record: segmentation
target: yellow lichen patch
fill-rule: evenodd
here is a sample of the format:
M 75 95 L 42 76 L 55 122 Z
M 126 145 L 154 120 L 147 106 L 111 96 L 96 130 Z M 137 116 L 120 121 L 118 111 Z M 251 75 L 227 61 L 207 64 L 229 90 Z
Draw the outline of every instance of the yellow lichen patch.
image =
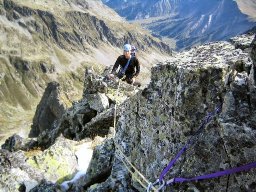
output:
M 25 156 L 28 157 L 32 157 L 38 155 L 42 153 L 42 150 L 39 148 L 38 148 L 25 152 Z
M 112 100 L 116 102 L 118 105 L 124 102 L 127 98 L 127 94 L 123 91 L 119 89 L 120 90 L 118 90 L 114 88 L 109 87 L 106 95 Z
M 67 140 L 60 138 L 59 139 L 53 146 L 46 150 L 41 153 L 36 150 L 29 153 L 27 153 L 28 158 L 27 163 L 36 169 L 44 173 L 45 176 L 47 180 L 54 182 L 58 181 L 61 182 L 64 178 L 65 180 L 68 175 L 72 175 L 76 170 L 77 165 L 77 161 L 75 156 L 73 146 L 72 148 L 72 143 Z M 35 153 L 35 155 L 31 156 L 33 153 Z
M 72 101 L 63 93 L 60 94 L 60 99 L 65 106 L 65 108 L 68 108 L 72 106 Z

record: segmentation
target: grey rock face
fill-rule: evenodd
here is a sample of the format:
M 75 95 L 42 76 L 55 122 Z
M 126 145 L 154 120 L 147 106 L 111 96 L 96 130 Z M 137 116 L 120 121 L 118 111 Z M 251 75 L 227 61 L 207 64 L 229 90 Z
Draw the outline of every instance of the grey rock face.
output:
M 248 82 L 249 84 L 249 88 L 251 95 L 250 93 L 251 104 L 253 107 L 254 109 L 256 106 L 256 85 L 255 87 L 256 83 L 256 35 L 255 35 L 251 45 L 251 54 L 250 54 L 253 61 L 253 64 L 250 71 L 250 77 Z
M 28 191 L 37 185 L 40 181 L 44 179 L 44 176 L 42 172 L 34 170 L 26 161 L 26 156 L 25 158 L 24 152 L 21 151 L 13 152 L 12 153 L 6 150 L 0 150 L 0 173 L 1 171 L 0 178 L 0 190 L 3 191 Z
M 222 105 L 222 110 L 204 129 L 200 134 L 194 137 L 192 146 L 181 157 L 165 177 L 165 180 L 177 177 L 189 178 L 232 168 L 256 161 L 255 153 L 256 147 L 255 107 L 254 90 L 255 84 L 252 80 L 252 70 L 246 71 L 246 67 L 237 67 L 237 60 L 244 66 L 251 66 L 252 62 L 248 53 L 235 48 L 232 44 L 225 42 L 219 42 L 197 47 L 185 52 L 178 53 L 169 61 L 153 68 L 151 84 L 145 89 L 139 92 L 122 105 L 121 115 L 117 125 L 117 134 L 114 140 L 128 159 L 149 181 L 155 181 L 171 159 L 173 159 L 188 140 L 198 129 L 207 113 L 214 111 L 217 106 Z M 219 178 L 204 180 L 196 182 L 187 182 L 176 184 L 173 188 L 179 191 L 255 191 L 255 169 L 246 171 Z M 137 179 L 144 181 L 139 177 L 131 177 L 124 163 L 120 161 L 119 156 L 116 152 L 111 175 L 105 182 L 90 187 L 88 191 L 115 189 L 117 191 L 136 191 L 146 190 L 139 184 Z

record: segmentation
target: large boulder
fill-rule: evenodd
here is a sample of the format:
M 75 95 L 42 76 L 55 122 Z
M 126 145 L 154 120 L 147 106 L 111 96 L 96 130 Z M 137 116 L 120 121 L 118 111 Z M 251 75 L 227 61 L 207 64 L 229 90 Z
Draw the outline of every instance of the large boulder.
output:
M 36 170 L 44 172 L 44 175 L 47 180 L 48 181 L 61 183 L 63 180 L 70 179 L 77 170 L 78 165 L 77 163 L 77 159 L 75 153 L 74 142 L 64 138 L 65 137 L 58 137 L 58 138 L 52 146 L 47 149 L 43 151 L 38 151 L 35 153 L 31 152 L 32 154 L 28 157 L 27 162 L 30 165 Z
M 29 134 L 29 137 L 36 137 L 41 133 L 46 130 L 47 130 L 51 129 L 54 125 L 54 123 L 60 119 L 67 108 L 70 102 L 66 97 L 62 91 L 58 82 L 50 82 L 45 90 L 44 94 L 37 108 L 35 115 L 33 119 L 33 124 L 31 130 Z
M 8 192 L 15 191 L 28 191 L 40 183 L 41 180 L 45 179 L 43 172 L 41 171 L 34 170 L 26 161 L 27 159 L 24 152 L 20 151 L 15 152 L 11 152 L 6 150 L 1 149 L 0 152 L 0 173 L 1 171 L 0 178 L 0 191 L 4 191 Z

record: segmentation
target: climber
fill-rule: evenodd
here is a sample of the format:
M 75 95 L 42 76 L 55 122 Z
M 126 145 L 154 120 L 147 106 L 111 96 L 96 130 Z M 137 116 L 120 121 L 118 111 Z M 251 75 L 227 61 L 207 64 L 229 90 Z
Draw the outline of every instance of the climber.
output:
M 129 44 L 125 44 L 123 48 L 124 51 L 123 54 L 118 57 L 109 76 L 112 80 L 113 79 L 115 75 L 120 79 L 121 79 L 124 81 L 125 81 L 130 84 L 134 84 L 135 80 L 135 78 L 139 75 L 140 71 L 140 64 L 136 56 L 132 56 L 131 53 L 132 46 Z M 119 71 L 120 72 L 116 73 L 117 68 L 120 67 Z

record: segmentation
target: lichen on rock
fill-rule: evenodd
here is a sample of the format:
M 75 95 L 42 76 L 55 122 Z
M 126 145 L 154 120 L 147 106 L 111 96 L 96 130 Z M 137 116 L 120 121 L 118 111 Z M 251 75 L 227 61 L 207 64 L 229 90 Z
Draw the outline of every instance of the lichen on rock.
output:
M 147 88 L 139 92 L 123 103 L 120 117 L 117 124 L 117 133 L 114 141 L 120 146 L 122 151 L 138 170 L 150 181 L 155 181 L 171 159 L 175 157 L 179 151 L 198 128 L 206 115 L 222 105 L 222 112 L 212 120 L 194 140 L 193 144 L 189 149 L 179 160 L 166 176 L 166 180 L 176 177 L 184 177 L 189 178 L 232 168 L 256 161 L 255 154 L 256 145 L 254 88 L 256 84 L 253 80 L 252 61 L 248 52 L 244 52 L 228 42 L 217 42 L 196 47 L 184 52 L 177 53 L 172 59 L 153 68 L 151 82 Z M 224 190 L 245 191 L 255 191 L 255 170 L 250 170 L 224 177 L 194 182 L 175 184 L 174 189 L 181 191 L 220 191 Z M 135 191 L 144 189 L 130 173 L 116 153 L 111 174 L 107 180 L 97 185 L 93 185 L 88 191 L 102 191 L 110 189 L 114 190 Z

